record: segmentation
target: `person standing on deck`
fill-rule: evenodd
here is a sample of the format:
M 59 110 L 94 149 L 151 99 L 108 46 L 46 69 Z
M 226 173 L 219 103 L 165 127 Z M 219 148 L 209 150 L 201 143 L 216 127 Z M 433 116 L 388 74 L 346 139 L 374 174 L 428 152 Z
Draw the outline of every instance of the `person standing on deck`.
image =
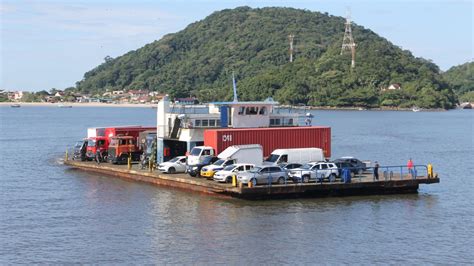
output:
M 407 163 L 408 172 L 410 173 L 413 178 L 414 173 L 413 175 L 413 169 L 414 165 L 412 159 L 410 158 Z
M 374 172 L 374 176 L 375 180 L 379 180 L 379 172 L 378 174 L 379 169 L 379 165 L 377 161 L 375 161 Z
M 101 152 L 100 154 L 100 150 L 101 149 L 97 148 L 96 153 L 96 160 L 97 164 L 101 164 L 100 163 L 102 159 Z

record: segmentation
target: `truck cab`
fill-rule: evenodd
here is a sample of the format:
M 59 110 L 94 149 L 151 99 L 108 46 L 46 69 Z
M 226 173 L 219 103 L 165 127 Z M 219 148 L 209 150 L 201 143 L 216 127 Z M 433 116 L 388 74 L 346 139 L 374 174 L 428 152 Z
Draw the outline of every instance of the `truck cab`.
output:
M 87 139 L 82 139 L 84 140 L 77 141 L 74 147 L 73 161 L 74 160 L 86 161 L 86 156 L 88 141 Z
M 108 139 L 105 137 L 92 137 L 87 139 L 87 145 L 86 158 L 89 160 L 94 160 L 96 156 L 97 150 L 99 150 L 102 158 L 104 158 L 107 156 L 108 148 Z
M 153 164 L 155 161 L 157 149 L 157 137 L 156 132 L 150 132 L 152 133 L 148 133 L 144 134 L 140 133 L 139 141 L 140 143 L 142 153 L 141 155 L 140 162 L 142 169 L 148 167 L 150 160 Z
M 191 151 L 188 156 L 187 163 L 189 165 L 196 165 L 201 164 L 206 157 L 211 157 L 215 156 L 215 152 L 213 148 L 209 146 L 195 146 Z
M 123 163 L 127 163 L 129 157 L 131 156 L 132 161 L 138 161 L 140 158 L 140 152 L 137 146 L 136 139 L 131 136 L 116 136 L 111 138 L 111 141 L 108 148 L 108 159 L 111 163 L 116 164 Z

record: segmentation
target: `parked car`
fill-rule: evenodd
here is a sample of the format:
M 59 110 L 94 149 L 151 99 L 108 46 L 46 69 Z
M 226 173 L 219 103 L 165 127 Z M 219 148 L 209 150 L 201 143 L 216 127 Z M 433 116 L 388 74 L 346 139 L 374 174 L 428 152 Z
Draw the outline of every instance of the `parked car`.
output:
M 252 170 L 238 173 L 237 176 L 238 181 L 244 183 L 252 182 L 254 186 L 258 184 L 264 184 L 273 183 L 284 184 L 287 179 L 287 172 L 279 166 L 273 165 L 265 165 L 263 166 L 254 167 Z
M 300 168 L 293 169 L 289 171 L 289 178 L 293 180 L 293 182 L 302 182 L 306 183 L 312 181 L 316 181 L 328 178 L 332 183 L 339 176 L 339 172 L 337 167 L 334 163 L 326 162 L 312 162 L 304 165 Z
M 74 147 L 73 152 L 73 160 L 77 160 L 84 161 L 87 159 L 86 154 L 88 142 L 86 138 L 85 140 L 77 141 Z
M 299 168 L 303 165 L 299 163 L 282 163 L 284 164 L 280 164 L 279 166 L 288 171 L 289 170 L 297 168 Z
M 166 162 L 159 164 L 158 169 L 158 170 L 162 172 L 171 174 L 178 173 L 184 173 L 186 170 L 186 156 L 178 156 Z
M 338 173 L 340 177 L 342 173 L 342 171 L 344 168 L 348 168 L 352 176 L 353 176 L 356 174 L 358 174 L 359 170 L 355 165 L 350 162 L 338 161 L 336 162 L 335 160 L 334 165 L 335 163 L 338 168 Z
M 221 170 L 227 166 L 232 165 L 236 163 L 236 159 L 220 159 L 209 165 L 202 167 L 201 172 L 200 170 L 200 175 L 207 178 L 207 179 L 212 180 L 214 175 L 216 172 Z
M 190 165 L 188 161 L 188 165 L 186 167 L 186 171 L 190 176 L 195 177 L 200 177 L 200 172 L 203 167 L 211 164 L 218 160 L 220 158 L 213 156 L 207 156 L 201 158 L 199 163 L 191 165 Z
M 232 181 L 232 176 L 235 175 L 240 172 L 245 171 L 249 171 L 253 169 L 255 165 L 251 164 L 235 164 L 227 166 L 222 170 L 218 171 L 214 174 L 213 180 L 218 182 L 222 182 L 231 183 Z
M 350 171 L 358 174 L 362 174 L 362 173 L 367 170 L 365 163 L 353 157 L 346 156 L 348 157 L 342 157 L 338 159 L 334 160 L 334 163 L 345 162 L 351 163 L 356 169 L 358 171 Z

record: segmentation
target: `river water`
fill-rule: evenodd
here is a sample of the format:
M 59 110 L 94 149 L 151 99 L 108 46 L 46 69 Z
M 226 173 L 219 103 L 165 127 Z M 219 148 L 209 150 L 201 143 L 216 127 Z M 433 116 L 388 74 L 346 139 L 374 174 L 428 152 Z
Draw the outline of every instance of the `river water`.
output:
M 378 160 L 381 165 L 405 164 L 410 156 L 416 164 L 432 163 L 442 179 L 440 184 L 421 185 L 418 194 L 262 201 L 229 200 L 163 187 L 157 187 L 69 169 L 60 163 L 66 147 L 85 136 L 87 127 L 131 124 L 154 125 L 156 120 L 155 110 L 150 108 L 108 108 L 76 107 L 69 109 L 53 107 L 29 107 L 13 108 L 2 106 L 0 110 L 0 264 L 32 263 L 49 264 L 79 263 L 96 264 L 374 264 L 382 263 L 399 264 L 419 264 L 424 263 L 457 264 L 474 262 L 474 231 L 473 132 L 474 112 L 467 110 L 439 112 L 315 111 L 314 124 L 331 126 L 333 157 L 352 155 L 362 159 Z

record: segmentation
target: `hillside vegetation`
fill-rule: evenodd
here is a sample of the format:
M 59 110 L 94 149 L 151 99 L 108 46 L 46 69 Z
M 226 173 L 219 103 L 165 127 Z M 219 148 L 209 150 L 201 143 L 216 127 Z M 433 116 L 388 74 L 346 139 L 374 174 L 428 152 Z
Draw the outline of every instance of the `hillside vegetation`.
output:
M 120 89 L 145 89 L 164 92 L 176 97 L 197 96 L 201 101 L 228 100 L 232 96 L 231 76 L 234 71 L 238 82 L 240 100 L 260 100 L 270 96 L 285 104 L 303 104 L 319 106 L 408 107 L 415 105 L 425 108 L 452 108 L 455 102 L 455 96 L 441 75 L 438 67 L 429 61 L 414 57 L 409 51 L 403 50 L 368 29 L 353 24 L 353 36 L 357 44 L 356 67 L 351 71 L 349 53 L 340 55 L 345 19 L 321 13 L 289 8 L 266 8 L 256 9 L 241 7 L 234 9 L 215 12 L 203 20 L 191 24 L 182 31 L 165 36 L 161 39 L 115 59 L 109 58 L 102 64 L 86 73 L 83 79 L 76 84 L 78 90 L 89 93 Z M 288 59 L 288 34 L 295 34 L 295 59 L 292 64 Z M 401 84 L 401 90 L 381 91 L 394 83 Z
M 457 66 L 451 68 L 443 74 L 445 79 L 454 91 L 459 97 L 460 101 L 465 101 L 474 102 L 474 62 L 469 62 L 464 64 Z

